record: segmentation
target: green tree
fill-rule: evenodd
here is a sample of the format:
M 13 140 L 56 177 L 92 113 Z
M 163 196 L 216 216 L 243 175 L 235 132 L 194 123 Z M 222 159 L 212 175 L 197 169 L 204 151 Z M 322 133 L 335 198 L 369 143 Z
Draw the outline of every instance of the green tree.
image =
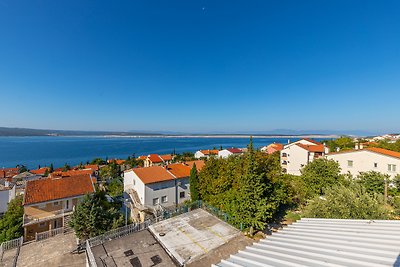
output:
M 49 169 L 47 167 L 46 169 L 43 176 L 46 177 L 48 177 L 49 173 Z
M 393 180 L 393 184 L 397 190 L 399 194 L 400 192 L 400 176 L 399 174 L 395 176 Z
M 111 163 L 101 168 L 99 174 L 100 178 L 104 181 L 105 181 L 108 179 L 115 179 L 119 178 L 121 173 L 119 165 L 114 162 L 111 162 Z
M 54 168 L 53 163 L 51 163 L 49 169 L 49 173 L 50 173 L 54 172 Z
M 18 172 L 21 173 L 28 171 L 29 170 L 25 167 L 27 166 L 25 166 L 21 164 L 22 165 L 19 165 L 15 166 L 18 168 Z
M 0 243 L 6 241 L 14 239 L 19 237 L 23 235 L 23 229 L 22 227 L 24 210 L 22 204 L 23 200 L 23 196 L 17 196 L 16 198 L 9 202 L 7 210 L 3 216 L 0 220 Z
M 111 204 L 107 202 L 104 191 L 99 191 L 90 195 L 86 195 L 82 201 L 78 203 L 75 210 L 71 216 L 70 225 L 74 230 L 77 236 L 82 239 L 85 239 L 99 235 L 105 232 L 123 225 L 124 221 L 123 215 Z
M 193 166 L 190 172 L 190 176 L 189 180 L 190 186 L 191 199 L 192 201 L 196 201 L 200 199 L 198 188 L 198 172 L 196 166 L 196 164 L 193 164 Z
M 90 163 L 90 164 L 95 165 L 103 165 L 107 164 L 107 162 L 101 158 L 97 158 L 93 159 Z
M 301 175 L 304 182 L 306 193 L 306 198 L 311 198 L 317 195 L 323 195 L 325 188 L 330 187 L 343 181 L 344 177 L 340 173 L 340 166 L 336 161 L 332 160 L 328 160 L 323 158 L 319 158 L 311 162 L 304 167 Z
M 71 169 L 71 168 L 66 162 L 62 169 L 62 172 L 65 172 Z
M 365 188 L 368 193 L 373 193 L 384 194 L 385 180 L 390 178 L 381 173 L 373 171 L 368 171 L 370 172 L 364 172 L 360 173 L 357 177 L 357 182 L 359 183 Z
M 107 192 L 110 196 L 114 197 L 121 196 L 123 193 L 123 183 L 120 178 L 116 178 L 111 180 L 107 187 Z
M 385 219 L 389 218 L 389 212 L 385 207 L 383 203 L 383 196 L 378 194 L 368 194 L 363 186 L 357 183 L 352 183 L 348 185 L 337 184 L 332 186 L 326 193 L 324 197 L 316 196 L 309 204 L 306 208 L 304 216 L 308 217 L 323 218 L 350 219 Z
M 347 150 L 354 149 L 355 145 L 355 143 L 352 138 L 344 136 L 341 137 L 336 139 L 323 141 L 329 148 L 329 149 L 331 152 L 335 152 L 339 149 L 340 150 Z
M 266 220 L 272 217 L 272 213 L 270 211 L 270 203 L 268 203 L 265 195 L 266 189 L 263 173 L 257 173 L 258 166 L 254 154 L 254 150 L 252 140 L 251 136 L 247 155 L 245 172 L 239 181 L 239 186 L 237 198 L 237 203 L 238 208 L 234 215 L 237 219 L 245 224 L 245 226 L 249 228 L 249 232 L 252 237 L 254 229 L 264 229 Z

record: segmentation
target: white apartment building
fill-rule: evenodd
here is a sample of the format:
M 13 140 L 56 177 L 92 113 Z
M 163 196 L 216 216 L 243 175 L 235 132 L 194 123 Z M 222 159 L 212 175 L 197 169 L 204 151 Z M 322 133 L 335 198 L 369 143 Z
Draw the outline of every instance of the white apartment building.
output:
M 223 158 L 228 158 L 230 156 L 235 155 L 239 155 L 243 154 L 243 150 L 238 148 L 230 148 L 228 149 L 224 149 L 219 151 L 218 153 L 218 157 Z
M 389 175 L 392 178 L 400 173 L 400 153 L 380 148 L 369 147 L 367 148 L 356 150 L 343 151 L 332 153 L 327 154 L 326 157 L 328 159 L 332 159 L 338 162 L 341 168 L 341 173 L 345 174 L 349 173 L 356 177 L 360 172 L 374 171 Z
M 302 139 L 295 142 L 287 144 L 283 148 L 280 153 L 281 157 L 281 162 L 282 172 L 285 173 L 295 175 L 301 175 L 301 169 L 310 162 L 317 158 L 323 157 L 327 151 L 324 145 L 320 143 L 310 139 Z

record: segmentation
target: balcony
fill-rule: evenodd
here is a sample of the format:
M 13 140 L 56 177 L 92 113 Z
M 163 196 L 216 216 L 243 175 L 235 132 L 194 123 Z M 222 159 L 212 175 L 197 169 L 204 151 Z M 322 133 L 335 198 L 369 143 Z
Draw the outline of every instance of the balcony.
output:
M 65 209 L 51 211 L 47 211 L 29 207 L 25 207 L 25 212 L 23 218 L 23 226 L 34 224 L 54 219 L 64 217 L 64 216 L 72 214 L 73 210 L 63 210 Z

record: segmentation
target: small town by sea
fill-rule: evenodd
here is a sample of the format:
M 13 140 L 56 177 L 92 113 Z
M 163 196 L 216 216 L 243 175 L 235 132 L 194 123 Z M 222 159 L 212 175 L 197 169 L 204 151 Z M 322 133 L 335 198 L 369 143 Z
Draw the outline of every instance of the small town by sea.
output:
M 67 163 L 72 166 L 89 161 L 95 158 L 125 158 L 129 156 L 133 156 L 147 155 L 153 153 L 161 154 L 191 152 L 196 152 L 197 150 L 204 149 L 240 147 L 246 147 L 249 142 L 249 136 L 227 136 L 217 137 L 213 136 L 207 137 L 203 136 L 195 137 L 186 136 L 186 137 L 161 136 L 145 137 L 134 137 L 74 136 L 47 136 L 31 137 L 0 137 L 0 168 L 14 167 L 17 165 L 23 165 L 30 169 L 34 169 L 39 166 L 48 166 L 52 164 L 55 166 L 62 166 Z M 275 143 L 286 143 L 289 141 L 296 141 L 300 137 L 254 137 L 253 142 L 255 147 L 260 147 Z M 328 138 L 315 138 L 315 140 L 330 139 Z

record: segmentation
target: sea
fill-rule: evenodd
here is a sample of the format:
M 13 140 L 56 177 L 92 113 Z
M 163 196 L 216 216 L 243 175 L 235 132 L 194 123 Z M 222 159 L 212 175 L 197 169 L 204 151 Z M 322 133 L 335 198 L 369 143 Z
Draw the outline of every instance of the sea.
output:
M 52 163 L 56 167 L 60 167 L 66 164 L 73 166 L 90 161 L 95 158 L 111 159 L 116 158 L 121 158 L 125 159 L 129 156 L 134 156 L 147 155 L 151 153 L 164 154 L 172 153 L 195 152 L 201 149 L 225 148 L 238 147 L 246 147 L 249 142 L 249 137 L 242 136 L 200 137 L 187 136 L 173 137 L 169 136 L 137 137 L 95 136 L 41 136 L 39 137 L 0 137 L 0 168 L 14 167 L 17 165 L 24 165 L 30 169 L 35 169 L 41 166 L 48 166 Z M 255 137 L 253 140 L 254 147 L 261 147 L 273 143 L 281 143 L 285 144 L 289 141 L 296 141 L 298 137 L 289 138 L 273 137 Z M 323 140 L 320 138 L 314 138 L 318 141 Z

